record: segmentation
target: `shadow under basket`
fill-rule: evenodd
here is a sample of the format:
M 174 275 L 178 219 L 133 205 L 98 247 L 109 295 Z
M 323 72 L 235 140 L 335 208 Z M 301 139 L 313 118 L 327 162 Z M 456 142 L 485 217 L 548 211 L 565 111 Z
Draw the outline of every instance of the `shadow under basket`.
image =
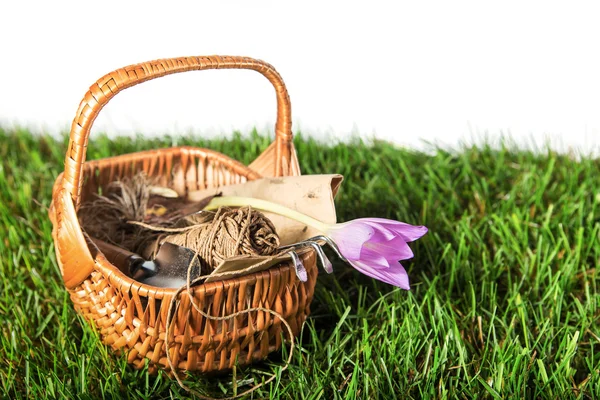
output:
M 56 179 L 49 214 L 53 224 L 53 236 L 57 258 L 66 287 L 77 311 L 97 327 L 104 343 L 116 350 L 128 353 L 128 362 L 141 369 L 148 361 L 150 372 L 156 372 L 158 368 L 169 369 L 165 340 L 169 334 L 169 351 L 175 367 L 180 370 L 209 372 L 230 370 L 234 365 L 245 365 L 264 358 L 271 352 L 279 349 L 286 332 L 280 318 L 266 311 L 251 311 L 223 320 L 207 319 L 194 308 L 185 290 L 179 294 L 179 304 L 170 323 L 170 332 L 166 331 L 167 317 L 171 301 L 178 290 L 145 285 L 132 279 L 108 261 L 81 229 L 77 216 L 78 207 L 112 182 L 144 171 L 151 178 L 157 178 L 160 184 L 185 195 L 188 191 L 239 183 L 267 176 L 301 175 L 292 141 L 290 102 L 284 83 L 272 66 L 261 61 L 243 57 L 209 56 L 157 60 L 130 66 L 111 72 L 92 85 L 82 101 L 72 125 L 65 163 L 65 172 Z M 273 84 L 277 98 L 276 140 L 249 167 L 220 153 L 205 149 L 185 147 L 152 150 L 86 162 L 85 155 L 91 126 L 103 106 L 121 90 L 161 76 L 185 71 L 224 68 L 249 69 L 260 72 Z M 308 277 L 307 282 L 300 282 L 291 263 L 281 263 L 267 270 L 236 278 L 202 284 L 191 288 L 194 301 L 205 314 L 215 317 L 222 317 L 253 308 L 262 308 L 274 311 L 289 324 L 294 335 L 298 334 L 308 315 L 318 273 L 315 252 L 311 250 L 301 255 Z

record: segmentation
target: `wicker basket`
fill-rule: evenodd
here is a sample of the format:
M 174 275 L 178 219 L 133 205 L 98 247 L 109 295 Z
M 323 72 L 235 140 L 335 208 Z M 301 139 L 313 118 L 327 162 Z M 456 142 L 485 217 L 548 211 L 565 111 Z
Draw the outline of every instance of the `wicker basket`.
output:
M 77 311 L 98 328 L 104 342 L 115 350 L 127 352 L 129 362 L 140 369 L 148 359 L 151 372 L 161 367 L 168 369 L 165 341 L 167 333 L 165 328 L 169 306 L 177 289 L 157 288 L 134 281 L 109 262 L 81 230 L 76 212 L 80 205 L 112 181 L 144 171 L 151 177 L 158 177 L 164 186 L 172 187 L 180 192 L 243 182 L 266 176 L 300 175 L 300 171 L 292 140 L 290 103 L 286 88 L 279 74 L 268 64 L 251 58 L 210 56 L 163 59 L 125 67 L 105 75 L 93 85 L 85 95 L 73 121 L 65 162 L 65 171 L 56 179 L 50 211 L 57 258 L 66 286 Z M 248 167 L 222 154 L 205 149 L 186 147 L 159 149 L 85 162 L 86 150 L 91 126 L 103 106 L 121 90 L 161 76 L 187 71 L 222 68 L 249 69 L 260 72 L 274 85 L 277 99 L 276 140 Z M 173 363 L 179 370 L 221 371 L 264 358 L 282 345 L 282 321 L 269 312 L 253 311 L 225 320 L 207 319 L 195 310 L 185 290 L 170 325 L 169 350 Z M 291 264 L 280 264 L 268 270 L 237 278 L 204 284 L 194 288 L 192 296 L 205 314 L 217 317 L 259 307 L 275 311 L 286 320 L 297 335 L 310 310 L 317 274 L 315 253 L 309 250 L 302 257 L 309 276 L 305 284 L 298 280 Z

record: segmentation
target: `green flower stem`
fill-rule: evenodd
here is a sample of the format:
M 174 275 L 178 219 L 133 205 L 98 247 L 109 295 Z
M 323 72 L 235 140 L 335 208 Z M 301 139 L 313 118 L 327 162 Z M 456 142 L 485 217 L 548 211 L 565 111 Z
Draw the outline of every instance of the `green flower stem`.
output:
M 234 196 L 214 197 L 205 208 L 205 210 L 217 210 L 220 206 L 235 207 L 251 206 L 253 208 L 264 211 L 275 213 L 295 220 L 310 226 L 326 234 L 329 229 L 329 225 L 299 212 L 286 207 L 279 204 L 260 199 Z

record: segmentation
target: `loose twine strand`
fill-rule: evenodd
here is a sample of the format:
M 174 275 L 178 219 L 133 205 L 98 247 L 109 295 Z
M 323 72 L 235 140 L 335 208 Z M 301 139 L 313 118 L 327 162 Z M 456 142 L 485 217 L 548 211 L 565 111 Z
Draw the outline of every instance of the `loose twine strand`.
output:
M 173 317 L 180 304 L 179 296 L 185 290 L 191 303 L 198 313 L 209 320 L 224 321 L 253 312 L 266 312 L 279 319 L 285 327 L 291 340 L 290 353 L 281 371 L 285 371 L 290 365 L 295 347 L 295 341 L 292 329 L 281 313 L 262 307 L 253 307 L 220 317 L 207 314 L 200 307 L 193 296 L 194 286 L 209 276 L 216 278 L 223 278 L 236 274 L 245 274 L 255 268 L 266 264 L 290 250 L 280 251 L 273 255 L 279 246 L 279 239 L 271 222 L 262 213 L 252 210 L 250 206 L 234 210 L 219 208 L 212 221 L 181 228 L 173 228 L 157 227 L 137 221 L 128 222 L 148 229 L 172 234 L 157 239 L 155 250 L 159 243 L 166 241 L 196 250 L 193 258 L 188 266 L 186 284 L 179 288 L 170 300 L 166 323 L 165 345 L 168 365 L 180 387 L 201 399 L 216 400 L 215 398 L 205 396 L 184 384 L 173 361 L 170 350 L 170 336 Z M 200 275 L 192 279 L 192 272 L 197 259 L 202 259 L 209 265 L 219 264 L 225 258 L 241 253 L 257 255 L 266 254 L 271 256 L 257 263 L 240 270 Z M 232 400 L 251 393 L 274 380 L 278 375 L 272 374 L 268 379 L 250 389 L 231 397 L 222 398 L 219 400 Z

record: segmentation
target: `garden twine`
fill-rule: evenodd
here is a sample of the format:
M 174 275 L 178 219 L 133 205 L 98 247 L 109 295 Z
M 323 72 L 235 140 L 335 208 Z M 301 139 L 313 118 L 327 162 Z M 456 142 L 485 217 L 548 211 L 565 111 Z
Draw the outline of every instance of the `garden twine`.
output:
M 272 222 L 260 212 L 247 206 L 236 209 L 221 207 L 214 213 L 205 211 L 186 218 L 185 222 L 191 225 L 179 228 L 171 228 L 152 225 L 137 221 L 129 221 L 130 224 L 137 225 L 152 231 L 163 233 L 142 253 L 155 257 L 161 244 L 167 242 L 193 250 L 197 252 L 202 265 L 207 267 L 206 270 L 212 270 L 223 261 L 228 258 L 240 255 L 269 256 L 276 252 L 280 243 L 279 237 Z

